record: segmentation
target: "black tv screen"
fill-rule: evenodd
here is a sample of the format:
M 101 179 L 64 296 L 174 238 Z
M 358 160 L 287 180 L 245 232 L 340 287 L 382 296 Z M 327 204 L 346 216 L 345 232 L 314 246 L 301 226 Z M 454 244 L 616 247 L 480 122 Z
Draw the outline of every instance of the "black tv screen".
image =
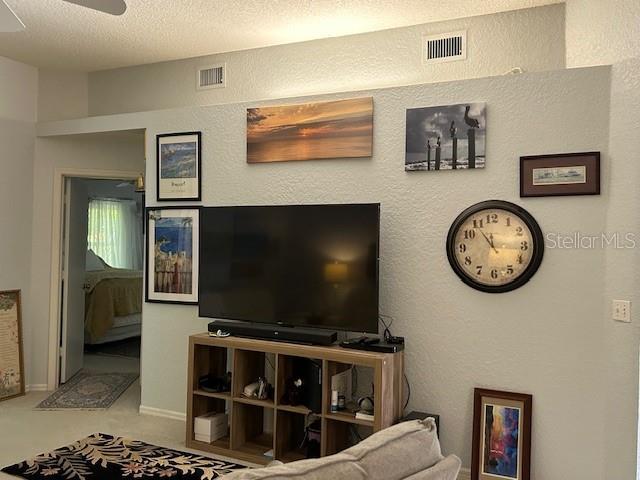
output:
M 345 330 L 357 332 L 378 333 L 379 204 L 342 204 L 333 205 L 260 206 L 238 207 L 205 207 L 200 211 L 199 312 L 201 317 Z

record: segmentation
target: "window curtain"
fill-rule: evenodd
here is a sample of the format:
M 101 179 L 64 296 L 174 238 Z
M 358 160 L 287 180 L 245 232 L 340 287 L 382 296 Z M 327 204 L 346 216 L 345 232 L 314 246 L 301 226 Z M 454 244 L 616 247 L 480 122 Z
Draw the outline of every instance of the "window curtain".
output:
M 126 200 L 100 198 L 96 199 L 90 199 L 88 209 L 88 248 L 92 250 L 106 262 L 110 267 L 136 270 L 141 270 L 143 253 L 142 242 L 141 219 L 139 215 L 136 202 L 132 200 Z

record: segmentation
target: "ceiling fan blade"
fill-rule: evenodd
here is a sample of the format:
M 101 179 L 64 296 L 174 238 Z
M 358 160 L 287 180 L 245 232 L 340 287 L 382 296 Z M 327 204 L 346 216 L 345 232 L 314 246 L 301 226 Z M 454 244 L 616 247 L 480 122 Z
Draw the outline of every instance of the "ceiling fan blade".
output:
M 0 0 L 0 32 L 16 32 L 24 30 L 25 26 L 22 22 L 9 6 L 5 2 L 4 0 Z
M 127 8 L 127 6 L 124 0 L 64 0 L 64 1 L 112 15 L 118 16 L 124 14 Z

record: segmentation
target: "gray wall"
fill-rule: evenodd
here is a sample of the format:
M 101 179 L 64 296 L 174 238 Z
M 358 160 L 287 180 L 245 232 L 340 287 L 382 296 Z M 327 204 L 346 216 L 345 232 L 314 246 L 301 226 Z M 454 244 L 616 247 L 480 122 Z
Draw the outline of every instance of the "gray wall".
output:
M 640 107 L 640 37 L 638 27 L 640 23 L 640 3 L 636 0 L 617 0 L 613 3 L 599 0 L 566 0 L 566 61 L 568 68 L 612 63 L 610 130 L 610 168 L 605 168 L 603 181 L 610 190 L 606 232 L 634 232 L 638 238 L 640 218 L 637 214 L 640 194 L 636 185 L 640 176 L 640 165 L 636 160 L 640 145 L 640 120 L 636 113 Z M 637 326 L 640 284 L 638 247 L 632 250 L 607 249 L 606 253 L 603 333 L 605 354 L 601 365 L 606 379 L 599 394 L 606 400 L 606 410 L 610 414 L 603 434 L 607 438 L 605 454 L 607 461 L 601 477 L 615 479 L 636 478 L 638 450 L 638 363 L 640 339 L 640 330 Z M 611 299 L 615 299 L 632 300 L 632 325 L 610 322 Z
M 529 71 L 556 70 L 565 66 L 564 29 L 564 4 L 547 6 L 370 33 L 291 44 L 112 70 L 89 73 L 89 115 L 96 115 L 153 110 L 195 105 L 203 105 L 278 98 L 404 85 L 417 84 L 500 75 L 517 66 Z M 468 35 L 468 57 L 466 61 L 424 65 L 422 61 L 422 35 L 450 32 L 465 29 Z M 198 67 L 226 61 L 228 72 L 226 88 L 196 91 L 196 71 Z
M 31 368 L 29 372 L 35 384 L 47 384 L 50 274 L 52 261 L 51 253 L 53 188 L 54 173 L 56 169 L 74 169 L 74 173 L 87 169 L 130 171 L 135 172 L 144 170 L 144 137 L 139 133 L 111 133 L 100 135 L 79 135 L 43 138 L 37 138 L 36 142 L 33 172 L 33 227 L 31 245 L 31 290 L 38 293 L 29 304 L 33 314 L 33 329 L 31 340 L 33 347 Z
M 466 206 L 491 197 L 514 201 L 529 209 L 547 233 L 598 232 L 605 230 L 609 190 L 606 182 L 601 196 L 585 197 L 520 199 L 518 195 L 518 156 L 527 154 L 596 150 L 603 151 L 605 169 L 608 164 L 609 68 L 598 68 L 530 74 L 360 92 L 356 95 L 373 95 L 375 104 L 374 153 L 372 159 L 299 162 L 249 166 L 245 161 L 245 109 L 254 102 L 101 118 L 86 125 L 140 124 L 148 127 L 147 152 L 154 152 L 154 135 L 161 132 L 203 130 L 203 205 L 231 205 L 342 202 L 382 202 L 381 312 L 395 316 L 394 333 L 407 337 L 406 365 L 413 392 L 409 408 L 441 413 L 445 432 L 442 440 L 445 451 L 458 453 L 469 466 L 473 388 L 479 386 L 534 393 L 533 457 L 534 479 L 567 478 L 602 479 L 605 440 L 592 432 L 604 430 L 609 414 L 602 391 L 606 346 L 603 338 L 605 275 L 604 250 L 547 250 L 543 265 L 531 282 L 517 291 L 499 295 L 487 295 L 464 286 L 450 269 L 444 250 L 444 238 L 452 220 Z M 488 163 L 486 170 L 430 173 L 405 173 L 403 168 L 405 108 L 465 101 L 487 101 Z M 142 405 L 172 412 L 185 412 L 186 398 L 187 336 L 206 329 L 207 320 L 198 318 L 196 307 L 170 305 L 144 304 Z M 345 98 L 345 94 L 274 102 Z M 148 161 L 146 178 L 155 178 L 155 162 Z M 156 193 L 151 181 L 147 197 L 152 204 Z M 631 213 L 629 209 L 619 212 L 626 219 Z
M 23 247 L 31 243 L 32 217 L 32 183 L 36 112 L 38 72 L 35 68 L 7 59 L 0 57 L 0 142 L 2 149 L 0 156 L 1 173 L 0 178 L 0 290 L 20 289 L 22 293 L 22 327 L 26 380 L 27 384 L 33 383 L 33 379 L 28 373 L 31 367 L 32 298 L 30 288 L 30 250 Z
M 593 366 L 603 368 L 606 381 L 600 386 L 600 395 L 607 399 L 605 411 L 609 413 L 604 429 L 606 464 L 604 478 L 619 479 L 636 478 L 636 466 L 638 423 L 638 396 L 640 328 L 640 217 L 639 213 L 640 191 L 637 186 L 640 178 L 640 164 L 637 159 L 640 148 L 640 118 L 637 114 L 640 109 L 640 58 L 613 65 L 612 70 L 609 158 L 605 157 L 603 183 L 608 191 L 608 211 L 606 232 L 633 233 L 637 245 L 632 249 L 606 249 L 604 276 L 606 285 L 604 299 L 603 340 L 604 363 Z M 624 324 L 610 321 L 611 299 L 627 299 L 632 301 L 632 324 Z
M 62 71 L 57 70 L 39 69 L 38 94 L 38 122 L 86 117 L 88 113 L 88 73 L 84 72 Z
M 640 36 L 639 32 L 640 18 L 640 2 L 636 0 L 566 0 L 566 61 L 567 67 L 577 67 L 612 64 L 638 56 L 640 51 Z

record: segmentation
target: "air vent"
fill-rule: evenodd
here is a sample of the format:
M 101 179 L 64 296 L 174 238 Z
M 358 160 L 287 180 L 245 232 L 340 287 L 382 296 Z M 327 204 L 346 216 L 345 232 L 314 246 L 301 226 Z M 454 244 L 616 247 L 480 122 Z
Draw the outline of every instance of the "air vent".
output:
M 466 59 L 466 31 L 456 32 L 423 37 L 424 50 L 423 61 L 426 63 L 436 63 L 463 60 Z
M 218 64 L 199 68 L 197 72 L 197 89 L 200 90 L 215 88 L 222 88 L 226 86 L 226 64 Z

